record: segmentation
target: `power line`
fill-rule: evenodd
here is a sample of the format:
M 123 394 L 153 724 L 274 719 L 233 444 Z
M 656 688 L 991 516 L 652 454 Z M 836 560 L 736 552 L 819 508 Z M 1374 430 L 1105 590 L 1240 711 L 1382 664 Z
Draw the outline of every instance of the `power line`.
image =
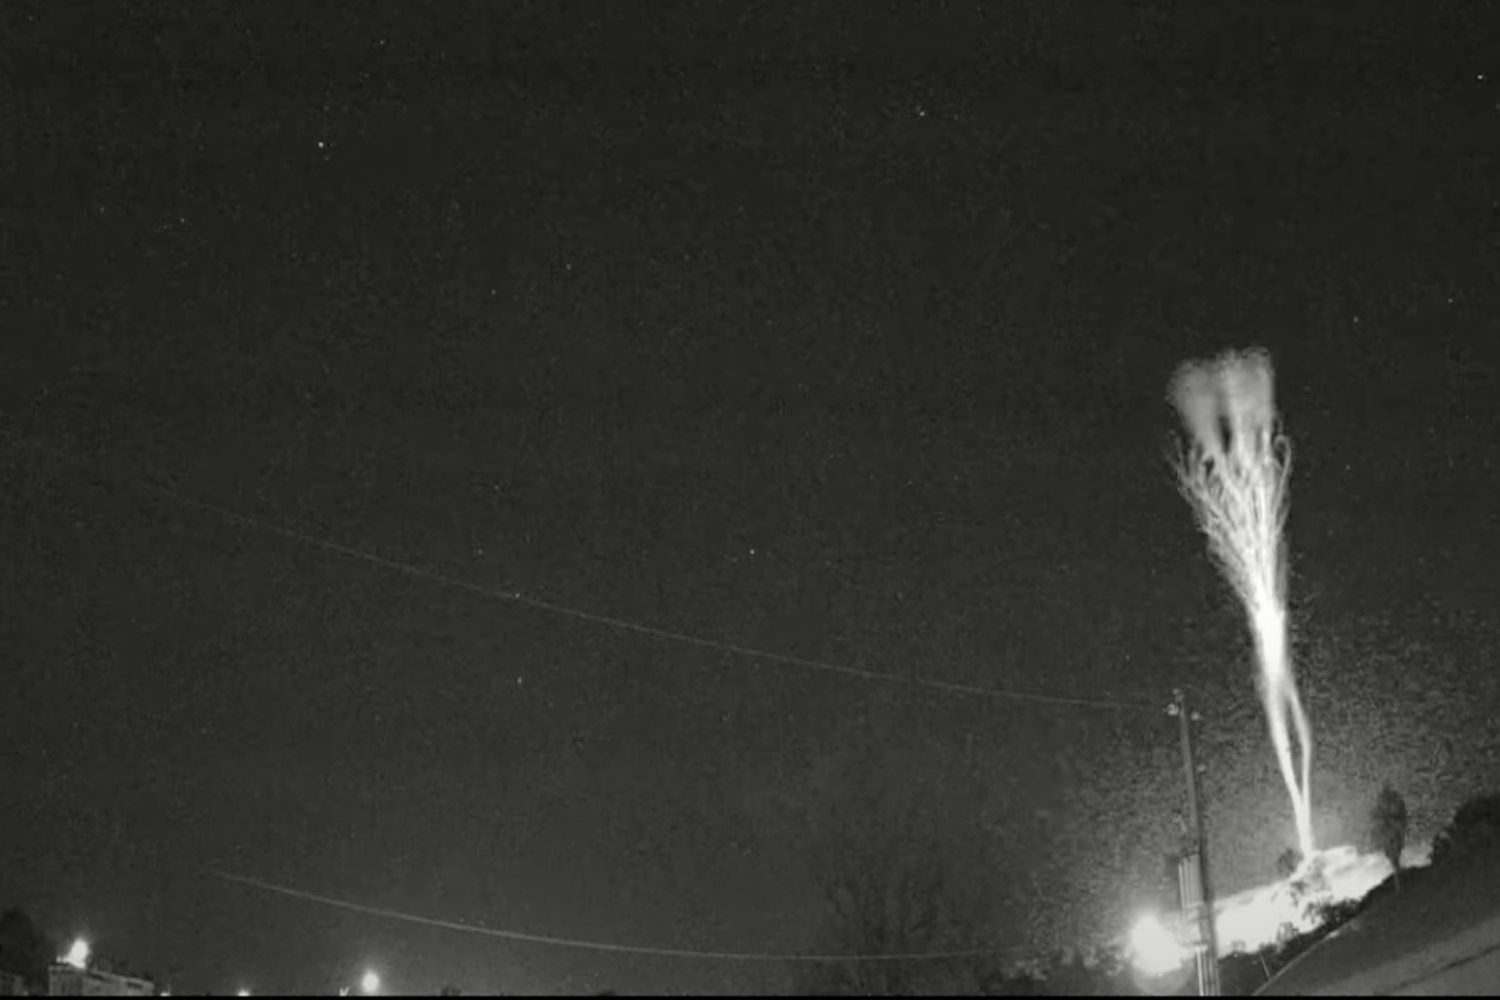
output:
M 920 676 L 905 676 L 767 651 L 600 614 L 528 596 L 516 591 L 474 583 L 445 573 L 393 559 L 274 523 L 149 482 L 132 480 L 138 488 L 166 498 L 178 504 L 209 512 L 226 520 L 382 568 L 498 600 L 510 602 L 586 622 L 773 663 L 870 680 L 908 684 L 946 692 L 1028 703 L 1092 709 L 1157 712 L 1159 706 L 1108 699 L 1075 697 L 984 686 Z M 78 465 L 83 462 L 37 442 L 22 441 Z
M 209 868 L 206 873 L 218 879 L 270 893 L 376 917 L 441 929 L 531 944 L 607 953 L 654 957 L 754 963 L 838 963 L 932 961 L 986 957 L 1014 953 L 1015 950 L 985 949 L 957 951 L 869 955 L 822 955 L 716 951 L 639 946 L 509 931 L 406 913 L 394 910 L 369 906 Z

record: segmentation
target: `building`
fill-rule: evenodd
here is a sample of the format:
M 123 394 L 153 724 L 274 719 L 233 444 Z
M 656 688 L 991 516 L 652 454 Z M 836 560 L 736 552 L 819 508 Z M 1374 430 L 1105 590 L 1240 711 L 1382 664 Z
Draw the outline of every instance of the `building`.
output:
M 29 996 L 30 992 L 27 988 L 24 977 L 19 974 L 0 970 L 0 997 L 8 997 Z
M 56 997 L 151 997 L 156 995 L 156 985 L 149 980 L 88 968 L 80 969 L 65 963 L 58 963 L 49 967 L 48 982 L 48 995 Z

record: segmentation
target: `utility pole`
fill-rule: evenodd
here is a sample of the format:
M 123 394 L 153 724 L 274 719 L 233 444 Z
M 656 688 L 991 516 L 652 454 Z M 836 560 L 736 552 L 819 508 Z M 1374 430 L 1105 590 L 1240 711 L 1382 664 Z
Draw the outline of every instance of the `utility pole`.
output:
M 1178 688 L 1167 713 L 1178 718 L 1187 792 L 1188 814 L 1187 833 L 1190 845 L 1179 868 L 1180 890 L 1184 915 L 1196 911 L 1198 925 L 1196 938 L 1197 970 L 1200 996 L 1220 996 L 1217 936 L 1214 915 L 1214 900 L 1209 879 L 1204 823 L 1199 800 L 1198 768 L 1195 758 L 1191 724 L 1199 718 L 1189 711 L 1185 693 Z

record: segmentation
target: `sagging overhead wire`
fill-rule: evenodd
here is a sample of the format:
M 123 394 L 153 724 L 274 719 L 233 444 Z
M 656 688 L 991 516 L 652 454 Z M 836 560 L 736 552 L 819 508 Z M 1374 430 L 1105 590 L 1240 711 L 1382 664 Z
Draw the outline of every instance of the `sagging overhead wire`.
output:
M 457 932 L 523 943 L 588 951 L 649 957 L 752 963 L 852 963 L 905 962 L 968 959 L 1009 954 L 1015 950 L 984 949 L 936 952 L 857 955 L 822 955 L 787 953 L 735 952 L 640 946 L 510 931 L 411 914 L 389 909 L 374 907 L 216 870 L 210 869 L 206 873 L 215 878 L 269 893 L 380 918 Z
M 614 629 L 723 652 L 753 660 L 874 681 L 909 685 L 943 692 L 1025 703 L 1115 711 L 1160 712 L 1160 706 L 1109 699 L 1068 696 L 958 682 L 917 675 L 900 675 L 778 653 L 609 616 L 522 594 L 518 591 L 475 583 L 446 573 L 394 559 L 276 523 L 142 479 L 130 479 L 128 485 L 183 506 L 214 514 L 226 521 L 409 576 L 487 597 Z M 59 451 L 49 445 L 7 434 L 12 441 L 51 454 L 72 465 L 98 470 L 98 465 Z

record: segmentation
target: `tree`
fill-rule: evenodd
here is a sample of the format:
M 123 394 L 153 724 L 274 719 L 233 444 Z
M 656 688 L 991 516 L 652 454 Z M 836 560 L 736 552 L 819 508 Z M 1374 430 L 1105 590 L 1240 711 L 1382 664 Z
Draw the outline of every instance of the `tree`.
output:
M 1120 985 L 1114 981 L 1118 968 L 1087 960 L 1083 955 L 1074 950 L 1057 956 L 1047 969 L 1038 995 L 1049 996 L 1100 996 L 1117 995 L 1122 992 Z
M 1370 839 L 1372 846 L 1386 856 L 1390 862 L 1394 873 L 1396 889 L 1400 891 L 1401 857 L 1405 845 L 1408 829 L 1408 810 L 1403 797 L 1387 784 L 1382 789 L 1374 804 L 1371 815 Z
M 0 969 L 21 976 L 30 986 L 45 986 L 48 967 L 57 955 L 56 946 L 31 920 L 22 910 L 11 908 L 0 914 Z
M 814 951 L 835 955 L 885 955 L 984 950 L 997 939 L 993 931 L 998 896 L 986 881 L 998 867 L 989 856 L 992 845 L 975 813 L 983 794 L 969 787 L 949 760 L 876 752 L 838 767 L 830 777 L 830 790 L 808 854 L 825 908 Z M 884 996 L 922 994 L 973 994 L 1000 981 L 994 958 L 982 955 L 944 960 L 799 963 L 793 970 L 794 987 L 803 994 Z
M 1434 838 L 1432 850 L 1432 862 L 1434 866 L 1445 863 L 1453 858 L 1500 845 L 1500 794 L 1488 794 L 1468 800 L 1459 807 L 1449 825 Z

